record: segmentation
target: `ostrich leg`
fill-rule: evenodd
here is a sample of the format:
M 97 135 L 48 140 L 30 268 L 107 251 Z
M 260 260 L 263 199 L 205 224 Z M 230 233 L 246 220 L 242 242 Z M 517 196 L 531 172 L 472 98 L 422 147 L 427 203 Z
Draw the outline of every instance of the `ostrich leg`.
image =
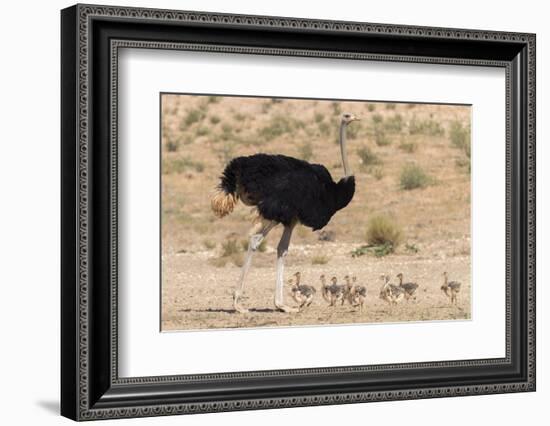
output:
M 262 220 L 259 224 L 255 226 L 251 236 L 250 236 L 246 258 L 241 271 L 241 274 L 238 286 L 234 293 L 233 304 L 236 311 L 242 313 L 246 313 L 249 311 L 240 305 L 240 298 L 244 290 L 245 279 L 251 263 L 254 252 L 257 250 L 263 240 L 272 228 L 276 226 L 276 222 Z
M 285 305 L 283 301 L 284 277 L 284 259 L 287 254 L 292 232 L 295 224 L 289 226 L 285 226 L 282 236 L 277 248 L 277 277 L 275 295 L 275 306 L 283 312 L 299 312 L 299 309 Z

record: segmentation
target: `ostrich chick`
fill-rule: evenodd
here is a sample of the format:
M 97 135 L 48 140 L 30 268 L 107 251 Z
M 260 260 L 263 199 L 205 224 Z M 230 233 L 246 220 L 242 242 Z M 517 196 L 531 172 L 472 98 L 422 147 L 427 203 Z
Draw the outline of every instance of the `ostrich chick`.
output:
M 441 287 L 441 289 L 444 293 L 450 300 L 451 304 L 457 304 L 457 296 L 460 291 L 461 283 L 456 281 L 448 281 L 448 276 L 446 271 L 443 274 L 444 279 L 444 283 Z
M 300 284 L 301 274 L 300 272 L 296 272 L 294 275 L 296 282 L 292 285 L 291 290 L 291 294 L 293 298 L 299 305 L 299 309 L 310 306 L 313 300 L 316 290 L 314 287 L 307 285 Z
M 363 310 L 363 306 L 366 300 L 367 290 L 365 286 L 357 285 L 356 283 L 357 279 L 356 276 L 352 276 L 352 282 L 348 297 L 349 303 L 353 306 L 359 306 L 361 313 Z
M 415 300 L 416 300 L 416 296 L 415 294 L 419 286 L 416 283 L 410 282 L 403 283 L 403 275 L 404 274 L 400 273 L 396 275 L 399 280 L 399 287 L 403 289 L 405 298 L 408 302 L 411 297 Z
M 389 283 L 390 279 L 389 275 L 382 275 L 381 278 L 383 280 L 383 284 L 380 290 L 379 298 L 387 302 L 390 306 L 395 305 L 399 303 L 404 299 L 405 295 L 405 291 L 400 287 Z
M 331 302 L 330 290 L 330 286 L 326 282 L 326 278 L 324 274 L 323 273 L 320 277 L 321 285 L 321 294 L 323 298 L 326 302 L 330 304 Z
M 334 275 L 331 279 L 331 285 L 327 287 L 328 296 L 329 300 L 329 306 L 334 306 L 339 301 L 343 302 L 345 294 L 345 286 L 337 284 L 337 279 Z

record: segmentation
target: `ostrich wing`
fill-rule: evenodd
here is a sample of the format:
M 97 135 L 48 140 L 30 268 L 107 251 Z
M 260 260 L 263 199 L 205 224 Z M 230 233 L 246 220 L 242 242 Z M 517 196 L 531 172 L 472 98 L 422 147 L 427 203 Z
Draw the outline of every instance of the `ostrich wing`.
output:
M 297 219 L 304 225 L 310 227 L 315 230 L 323 228 L 329 221 L 336 210 L 333 189 L 335 185 L 324 167 L 310 164 L 298 169 L 275 174 L 266 180 L 266 186 L 270 189 L 258 204 L 258 208 L 264 217 L 274 216 L 285 225 Z
M 310 164 L 304 161 L 281 155 L 275 155 L 258 154 L 248 157 L 242 157 L 235 159 L 235 166 L 238 170 L 239 182 L 264 218 L 288 225 L 296 220 L 316 230 L 325 226 L 336 211 L 335 202 L 335 184 L 326 168 L 320 165 Z

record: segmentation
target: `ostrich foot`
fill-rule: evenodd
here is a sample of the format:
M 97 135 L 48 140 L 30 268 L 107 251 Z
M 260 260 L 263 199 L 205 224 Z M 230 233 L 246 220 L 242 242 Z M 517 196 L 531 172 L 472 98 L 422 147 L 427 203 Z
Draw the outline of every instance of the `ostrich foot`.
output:
M 233 299 L 233 303 L 234 309 L 238 312 L 242 314 L 248 313 L 250 311 L 249 310 L 241 306 L 239 301 L 240 297 L 241 296 L 239 291 L 235 291 L 234 294 Z
M 275 304 L 276 308 L 283 312 L 288 313 L 297 313 L 301 311 L 297 308 L 291 307 L 284 304 L 281 304 L 277 302 L 275 302 Z

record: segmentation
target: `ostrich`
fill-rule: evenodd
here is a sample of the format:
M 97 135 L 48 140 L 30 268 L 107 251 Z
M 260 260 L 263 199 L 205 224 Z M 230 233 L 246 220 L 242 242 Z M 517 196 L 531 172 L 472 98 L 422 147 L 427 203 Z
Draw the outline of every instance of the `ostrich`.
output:
M 316 293 L 316 289 L 313 287 L 308 285 L 300 284 L 301 276 L 301 272 L 296 272 L 294 275 L 296 281 L 294 284 L 290 279 L 291 287 L 291 294 L 293 298 L 299 305 L 299 309 L 310 306 Z
M 382 288 L 381 286 L 379 297 L 383 300 L 387 302 L 390 306 L 395 305 L 399 303 L 404 299 L 405 291 L 399 286 L 394 285 L 390 283 L 390 277 L 387 275 L 381 275 L 381 279 L 383 282 Z
M 403 283 L 403 275 L 404 274 L 400 273 L 396 275 L 399 280 L 399 287 L 400 287 L 404 290 L 406 299 L 408 302 L 410 298 L 416 299 L 416 298 L 415 294 L 419 286 L 415 283 L 411 282 Z
M 334 181 L 326 167 L 283 155 L 258 154 L 234 158 L 228 164 L 223 171 L 217 193 L 212 197 L 211 206 L 214 214 L 221 218 L 232 212 L 239 199 L 246 205 L 255 206 L 258 214 L 251 234 L 246 257 L 238 284 L 233 297 L 234 309 L 242 314 L 249 311 L 239 303 L 244 290 L 245 279 L 250 266 L 253 254 L 267 234 L 278 224 L 282 224 L 284 228 L 277 250 L 277 269 L 275 299 L 276 308 L 284 312 L 295 312 L 299 310 L 285 304 L 283 298 L 283 287 L 284 259 L 287 254 L 293 229 L 299 223 L 314 230 L 322 229 L 337 211 L 347 206 L 352 199 L 355 191 L 355 179 L 350 170 L 347 155 L 345 137 L 347 125 L 359 119 L 352 114 L 346 113 L 341 116 L 340 131 L 340 147 L 344 172 L 344 177 L 337 182 Z
M 443 272 L 444 279 L 444 283 L 441 287 L 441 289 L 450 300 L 452 304 L 457 304 L 457 296 L 460 291 L 461 283 L 456 281 L 448 281 L 448 277 L 447 272 Z
M 364 286 L 355 284 L 357 280 L 356 276 L 352 276 L 352 294 L 350 298 L 350 303 L 354 306 L 359 305 L 361 313 L 363 310 L 363 306 L 366 300 L 367 292 L 367 288 Z

